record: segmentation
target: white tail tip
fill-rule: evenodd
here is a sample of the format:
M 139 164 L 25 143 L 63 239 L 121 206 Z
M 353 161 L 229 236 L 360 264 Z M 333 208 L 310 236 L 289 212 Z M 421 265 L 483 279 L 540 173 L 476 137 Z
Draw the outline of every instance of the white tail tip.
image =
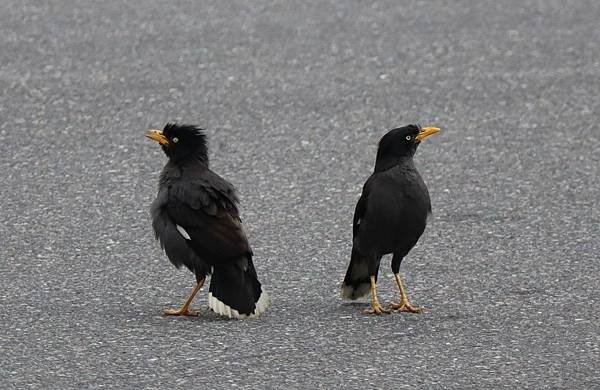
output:
M 254 312 L 250 314 L 240 314 L 237 310 L 232 308 L 221 301 L 215 297 L 209 291 L 208 298 L 208 304 L 211 309 L 217 314 L 231 318 L 239 319 L 252 318 L 256 317 L 265 312 L 269 304 L 269 297 L 266 291 L 261 286 L 261 294 L 259 299 L 256 303 Z
M 355 300 L 364 296 L 370 294 L 370 283 L 364 283 L 359 285 L 355 288 L 354 286 L 343 284 L 341 291 L 341 295 L 343 299 Z

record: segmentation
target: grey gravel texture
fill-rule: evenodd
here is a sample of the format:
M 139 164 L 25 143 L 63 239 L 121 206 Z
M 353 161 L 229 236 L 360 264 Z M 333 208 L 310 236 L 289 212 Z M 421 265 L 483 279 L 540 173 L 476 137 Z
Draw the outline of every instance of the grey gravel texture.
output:
M 598 1 L 299 1 L 295 2 L 147 1 L 0 1 L 0 168 L 2 172 L 0 244 L 0 388 L 367 388 L 600 388 L 600 211 L 600 127 L 600 33 Z M 267 314 L 253 321 L 227 321 L 207 311 L 206 290 L 194 302 L 204 313 L 198 318 L 164 318 L 160 309 L 180 304 L 195 282 L 191 273 L 171 266 L 153 238 L 148 210 L 165 157 L 154 143 L 143 137 L 144 130 L 176 119 L 207 128 L 212 168 L 237 186 L 258 272 L 273 300 Z M 415 160 L 430 190 L 434 213 L 425 235 L 401 265 L 412 301 L 430 309 L 422 315 L 395 314 L 378 318 L 361 314 L 367 303 L 342 303 L 338 289 L 350 256 L 352 211 L 374 162 L 377 141 L 388 128 L 415 122 L 442 127 L 444 131 L 422 143 Z M 380 273 L 380 297 L 386 304 L 397 297 L 387 258 Z

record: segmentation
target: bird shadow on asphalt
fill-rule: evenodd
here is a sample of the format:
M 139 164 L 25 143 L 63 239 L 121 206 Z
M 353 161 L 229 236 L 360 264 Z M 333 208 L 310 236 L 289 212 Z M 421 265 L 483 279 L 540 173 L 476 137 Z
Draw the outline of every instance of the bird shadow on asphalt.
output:
M 327 303 L 322 302 L 306 305 L 306 310 L 299 308 L 294 309 L 294 316 L 298 316 L 304 320 L 313 320 L 317 318 L 321 321 L 326 320 L 336 321 L 342 319 L 351 319 L 388 318 L 397 320 L 401 318 L 408 321 L 427 322 L 450 322 L 463 320 L 473 316 L 469 313 L 445 310 L 441 308 L 426 307 L 425 313 L 416 314 L 396 312 L 392 312 L 388 315 L 378 316 L 364 313 L 370 306 L 369 299 L 353 301 L 331 301 Z M 144 306 L 132 305 L 121 305 L 120 309 L 107 315 L 107 321 L 122 321 L 128 323 L 151 323 L 164 325 L 166 321 L 174 321 L 175 323 L 192 322 L 221 324 L 232 323 L 239 323 L 240 320 L 227 318 L 216 314 L 205 305 L 194 305 L 193 309 L 199 310 L 199 316 L 172 316 L 164 315 L 162 309 L 169 307 L 176 307 L 172 304 L 152 302 L 152 304 Z M 244 321 L 269 321 L 273 318 L 278 317 L 287 318 L 289 314 L 285 307 L 273 307 L 265 313 L 257 318 L 248 319 Z
M 472 317 L 469 313 L 463 312 L 450 312 L 433 308 L 425 307 L 424 312 L 416 314 L 412 313 L 405 313 L 396 311 L 392 311 L 389 316 L 393 317 L 400 316 L 407 320 L 423 322 L 427 322 L 431 321 L 438 322 L 442 322 L 462 320 Z M 352 315 L 358 318 L 363 317 L 382 317 L 365 314 L 364 310 L 369 309 L 370 305 L 368 299 L 363 302 L 359 301 L 347 302 L 343 302 L 339 305 L 340 309 L 338 313 L 346 315 Z
M 111 321 L 123 321 L 129 323 L 152 323 L 161 324 L 166 321 L 183 322 L 187 321 L 190 322 L 217 323 L 237 322 L 240 320 L 220 316 L 216 314 L 206 306 L 197 305 L 190 308 L 200 311 L 197 316 L 171 316 L 163 314 L 163 309 L 171 307 L 173 305 L 166 304 L 161 306 L 139 307 L 141 306 L 121 306 L 119 310 L 113 312 L 107 317 Z

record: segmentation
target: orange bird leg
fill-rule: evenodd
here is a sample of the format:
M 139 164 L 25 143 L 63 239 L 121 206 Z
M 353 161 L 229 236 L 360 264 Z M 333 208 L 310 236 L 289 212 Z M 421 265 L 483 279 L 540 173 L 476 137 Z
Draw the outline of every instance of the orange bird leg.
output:
M 371 303 L 371 309 L 367 309 L 363 312 L 366 314 L 379 314 L 377 315 L 385 314 L 389 314 L 390 312 L 389 310 L 385 310 L 380 304 L 377 295 L 377 289 L 376 285 L 375 276 L 370 276 Z
M 407 294 L 399 273 L 394 274 L 395 278 L 400 294 L 400 303 L 393 303 L 390 305 L 390 309 L 396 311 L 415 313 L 419 313 L 423 312 L 424 308 L 416 306 L 412 306 L 409 302 Z
M 205 279 L 201 279 L 203 280 L 198 281 L 196 285 L 191 293 L 188 297 L 183 305 L 178 309 L 164 309 L 163 312 L 164 315 L 175 316 L 181 316 L 179 315 L 188 316 L 199 316 L 199 310 L 190 310 L 189 307 L 194 298 L 197 293 L 202 287 L 204 285 Z

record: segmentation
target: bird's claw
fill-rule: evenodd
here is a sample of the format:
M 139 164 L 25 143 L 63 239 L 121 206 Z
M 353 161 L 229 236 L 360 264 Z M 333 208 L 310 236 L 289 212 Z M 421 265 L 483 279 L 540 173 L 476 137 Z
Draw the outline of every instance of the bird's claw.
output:
M 201 313 L 197 310 L 192 310 L 180 308 L 178 309 L 163 309 L 163 314 L 167 316 L 197 316 Z
M 407 302 L 403 302 L 399 303 L 391 303 L 388 309 L 397 312 L 421 313 L 426 309 L 424 307 L 414 306 Z
M 390 314 L 390 311 L 383 308 L 382 306 L 378 305 L 373 305 L 370 309 L 366 309 L 362 312 L 365 314 L 378 314 L 376 315 Z

